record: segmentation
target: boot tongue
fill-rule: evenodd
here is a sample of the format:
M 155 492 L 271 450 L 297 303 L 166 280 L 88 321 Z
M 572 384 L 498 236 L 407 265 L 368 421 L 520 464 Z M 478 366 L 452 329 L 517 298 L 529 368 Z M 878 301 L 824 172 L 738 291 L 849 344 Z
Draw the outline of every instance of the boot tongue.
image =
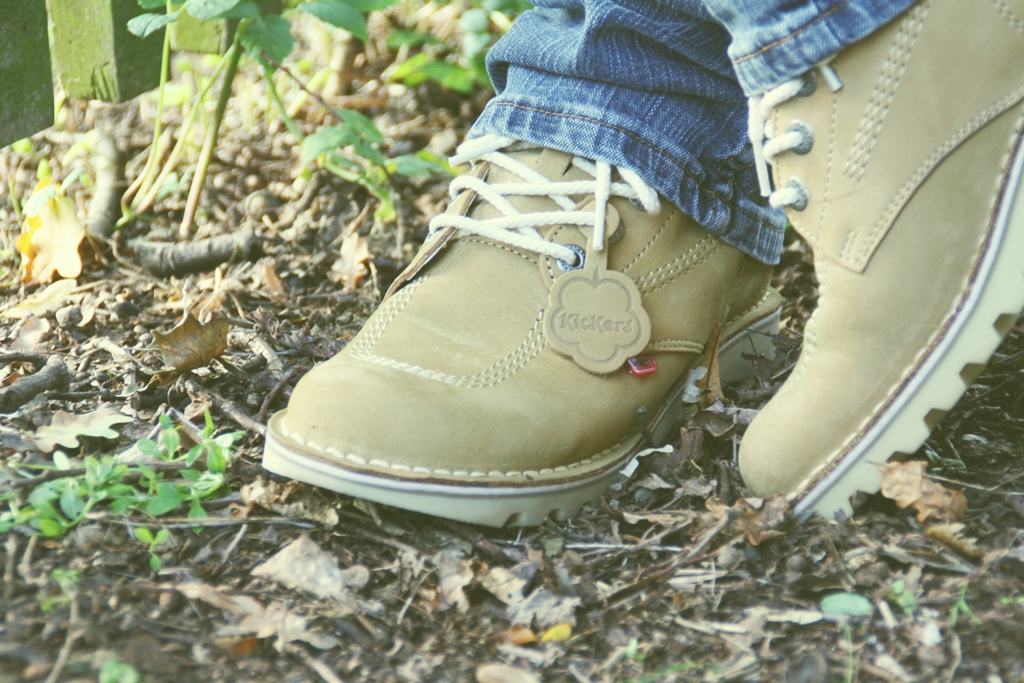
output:
M 538 172 L 551 181 L 560 182 L 593 180 L 592 176 L 571 164 L 574 155 L 546 148 L 534 147 L 530 148 L 503 152 L 508 156 Z M 518 196 L 513 195 L 505 198 L 522 213 L 556 211 L 563 210 L 554 200 L 545 196 Z M 502 183 L 522 183 L 528 181 L 511 172 L 497 166 L 491 165 L 487 172 L 486 180 L 489 184 Z M 476 219 L 485 219 L 498 217 L 504 215 L 488 202 L 478 198 L 474 203 L 468 215 Z M 572 197 L 574 203 L 584 199 L 584 195 Z

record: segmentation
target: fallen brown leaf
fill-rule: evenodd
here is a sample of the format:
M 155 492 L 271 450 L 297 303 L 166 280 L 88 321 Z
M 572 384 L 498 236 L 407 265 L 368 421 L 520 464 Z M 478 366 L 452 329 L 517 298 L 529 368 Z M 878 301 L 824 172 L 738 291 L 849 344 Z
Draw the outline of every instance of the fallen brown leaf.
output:
M 468 585 L 472 582 L 475 576 L 471 562 L 455 552 L 444 551 L 432 559 L 437 568 L 438 583 L 440 591 L 440 601 L 439 608 L 442 612 L 454 606 L 459 613 L 466 613 L 469 608 L 469 602 L 463 590 Z
M 20 329 L 16 338 L 11 346 L 11 351 L 29 353 L 36 353 L 43 350 L 42 341 L 50 330 L 51 326 L 48 320 L 44 318 L 29 318 L 23 324 Z
M 910 507 L 918 511 L 917 518 L 920 523 L 931 518 L 962 522 L 967 506 L 966 498 L 962 492 L 948 489 L 926 476 L 927 462 L 914 460 L 901 463 L 879 464 L 881 472 L 881 491 L 884 496 L 893 500 L 902 509 Z
M 365 587 L 369 580 L 369 569 L 359 564 L 344 570 L 340 568 L 336 559 L 303 534 L 280 550 L 268 560 L 251 570 L 252 575 L 273 580 L 289 588 L 305 591 L 323 599 L 331 599 L 350 612 L 362 611 L 361 601 L 352 593 Z
M 720 339 L 723 324 L 721 320 L 713 331 L 706 344 L 704 357 L 697 366 L 706 368 L 707 374 L 696 384 L 701 390 L 701 396 L 697 406 L 701 409 L 705 409 L 724 397 L 722 390 L 719 365 Z
M 183 321 L 167 333 L 153 332 L 154 339 L 151 349 L 170 367 L 157 373 L 158 381 L 165 384 L 176 376 L 206 365 L 223 353 L 226 348 L 229 324 L 226 318 L 215 316 L 205 323 L 200 323 L 190 312 Z
M 366 238 L 356 232 L 352 232 L 344 236 L 340 249 L 340 255 L 328 273 L 328 278 L 334 282 L 341 282 L 346 290 L 351 290 L 356 288 L 369 272 L 368 265 L 370 258 L 370 246 Z
M 754 498 L 740 498 L 732 508 L 716 497 L 712 496 L 705 501 L 706 507 L 719 522 L 731 516 L 731 526 L 745 533 L 750 544 L 756 546 L 764 541 L 782 535 L 778 528 L 790 515 L 790 506 L 783 493 L 766 499 Z
M 251 634 L 260 639 L 273 637 L 277 639 L 276 647 L 281 652 L 290 641 L 301 640 L 320 649 L 328 649 L 339 645 L 338 639 L 325 633 L 307 631 L 307 619 L 289 611 L 283 603 L 275 602 L 266 607 L 251 597 L 244 595 L 227 595 L 212 586 L 199 582 L 180 584 L 176 589 L 190 599 L 199 599 L 230 614 L 237 623 L 218 628 L 217 635 L 221 637 L 247 636 Z
M 25 229 L 16 242 L 16 250 L 22 254 L 23 282 L 30 284 L 50 282 L 55 272 L 65 278 L 76 278 L 82 271 L 82 262 L 78 252 L 79 245 L 85 237 L 85 230 L 78 218 L 74 201 L 70 198 L 54 194 L 34 216 L 27 216 Z M 34 194 L 53 183 L 47 177 L 37 185 Z
M 977 545 L 977 540 L 962 534 L 965 524 L 957 522 L 932 525 L 924 530 L 925 535 L 941 543 L 952 550 L 967 557 L 978 559 L 982 557 L 982 551 Z
M 7 318 L 18 319 L 34 316 L 44 316 L 66 305 L 68 297 L 77 285 L 77 281 L 73 279 L 62 279 L 33 294 L 10 308 L 6 309 L 2 315 Z
M 59 445 L 68 448 L 78 448 L 80 437 L 84 436 L 114 439 L 120 435 L 110 427 L 115 425 L 132 422 L 132 418 L 122 414 L 110 406 L 102 406 L 96 410 L 80 415 L 73 415 L 61 410 L 55 411 L 50 425 L 39 427 L 34 434 L 25 438 L 30 441 L 42 452 L 49 453 Z

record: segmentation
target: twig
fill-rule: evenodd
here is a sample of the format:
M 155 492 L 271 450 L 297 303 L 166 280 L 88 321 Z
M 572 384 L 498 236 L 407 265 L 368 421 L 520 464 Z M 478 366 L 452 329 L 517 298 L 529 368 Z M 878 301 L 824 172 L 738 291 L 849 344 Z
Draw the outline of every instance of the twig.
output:
M 85 634 L 86 629 L 79 625 L 79 609 L 76 595 L 71 596 L 70 613 L 67 636 L 66 637 L 57 659 L 46 680 L 45 683 L 56 683 L 62 674 L 69 658 L 75 642 Z
M 238 404 L 202 386 L 193 378 L 186 378 L 185 386 L 190 395 L 196 395 L 200 398 L 206 398 L 224 413 L 245 429 L 265 436 L 267 426 L 255 420 L 244 412 Z
M 293 652 L 304 664 L 316 673 L 327 683 L 344 683 L 328 666 L 321 661 L 312 657 L 297 648 Z
M 248 530 L 249 526 L 248 524 L 243 524 L 229 545 L 224 550 L 221 554 L 221 559 L 222 563 L 226 563 Z
M 95 175 L 94 182 L 95 191 L 89 203 L 86 227 L 88 234 L 98 239 L 105 240 L 115 231 L 117 222 L 121 216 L 121 196 L 125 193 L 124 159 L 113 139 L 106 135 L 100 133 L 93 146 L 93 154 L 91 160 Z
M 14 352 L 10 353 L 0 354 L 0 364 L 4 365 L 17 362 L 24 363 L 30 363 L 39 366 L 44 364 L 48 357 L 44 354 Z
M 284 365 L 271 346 L 267 341 L 258 334 L 254 334 L 248 343 L 249 348 L 255 353 L 263 357 L 267 360 L 267 366 L 272 375 L 276 378 L 280 378 L 284 372 Z
M 170 276 L 178 276 L 210 270 L 221 264 L 254 259 L 258 255 L 260 245 L 251 229 L 246 229 L 191 242 L 165 243 L 142 240 L 134 240 L 128 244 L 140 265 L 152 274 L 163 277 Z
M 51 470 L 34 477 L 15 480 L 8 484 L 16 489 L 29 486 L 33 487 L 46 482 L 67 477 L 81 476 L 86 473 L 86 468 L 70 468 L 65 470 Z M 143 463 L 155 472 L 162 472 L 182 470 L 188 468 L 182 460 L 173 462 L 163 462 Z M 122 475 L 126 479 L 141 476 L 141 471 L 134 471 L 130 470 Z M 198 460 L 193 466 L 202 462 Z M 133 464 L 131 463 L 117 463 L 121 464 Z
M 5 543 L 6 561 L 4 574 L 3 578 L 4 582 L 4 601 L 9 604 L 13 593 L 15 576 L 16 556 L 18 544 L 17 538 L 15 534 L 11 534 Z
M 306 529 L 316 528 L 316 524 L 283 517 L 247 517 L 243 518 L 225 517 L 169 518 L 151 519 L 133 519 L 120 515 L 109 515 L 101 513 L 86 514 L 85 519 L 102 523 L 132 526 L 151 526 L 156 523 L 163 527 L 170 529 L 201 527 L 219 527 L 244 526 L 250 524 L 279 525 L 295 526 Z
M 57 355 L 52 355 L 46 362 L 42 369 L 31 375 L 19 379 L 9 386 L 0 389 L 0 412 L 9 413 L 14 411 L 40 394 L 49 390 L 65 391 L 69 388 L 70 375 L 63 359 Z
M 266 396 L 256 416 L 257 421 L 263 423 L 270 406 L 283 388 L 296 372 L 295 368 L 289 368 Z

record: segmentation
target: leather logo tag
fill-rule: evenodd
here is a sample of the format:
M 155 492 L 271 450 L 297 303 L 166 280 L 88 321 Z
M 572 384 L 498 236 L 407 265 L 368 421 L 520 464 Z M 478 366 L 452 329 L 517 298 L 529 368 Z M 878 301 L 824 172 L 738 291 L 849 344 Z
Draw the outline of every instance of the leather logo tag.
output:
M 570 357 L 582 368 L 595 374 L 607 374 L 619 368 L 630 357 L 638 354 L 648 345 L 651 333 L 650 317 L 642 307 L 640 292 L 631 279 L 621 273 L 598 267 L 565 273 L 556 280 L 549 294 L 549 302 L 544 319 L 544 332 L 553 350 L 562 355 Z

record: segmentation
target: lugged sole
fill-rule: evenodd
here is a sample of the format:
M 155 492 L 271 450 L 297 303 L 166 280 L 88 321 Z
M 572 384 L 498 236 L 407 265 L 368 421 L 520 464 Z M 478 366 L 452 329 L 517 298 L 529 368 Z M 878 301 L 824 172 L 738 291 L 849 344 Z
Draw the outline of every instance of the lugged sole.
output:
M 897 453 L 912 454 L 925 442 L 938 420 L 953 407 L 996 350 L 1024 309 L 1024 144 L 1018 144 L 995 219 L 988 247 L 979 265 L 973 287 L 945 335 L 895 400 L 858 442 L 827 475 L 802 486 L 790 495 L 796 515 L 814 512 L 830 517 L 841 511 L 851 514 L 850 497 L 859 491 L 874 493 L 881 489 L 880 466 Z
M 377 476 L 313 457 L 286 436 L 282 426 L 285 410 L 274 416 L 268 426 L 263 462 L 265 468 L 279 475 L 349 495 L 396 507 L 454 520 L 496 527 L 508 526 L 538 526 L 547 518 L 563 520 L 575 515 L 584 504 L 601 495 L 618 476 L 621 469 L 647 445 L 638 436 L 619 461 L 592 476 L 580 477 L 546 477 L 535 484 L 515 486 L 474 485 L 461 482 L 445 483 Z M 740 332 L 723 344 L 719 355 L 722 379 L 726 381 L 750 374 L 750 363 L 743 354 L 774 355 L 774 347 L 770 337 L 778 332 L 780 311 L 776 310 Z M 653 418 L 650 433 L 651 441 L 661 445 L 675 438 L 684 407 L 680 399 L 683 383 Z

